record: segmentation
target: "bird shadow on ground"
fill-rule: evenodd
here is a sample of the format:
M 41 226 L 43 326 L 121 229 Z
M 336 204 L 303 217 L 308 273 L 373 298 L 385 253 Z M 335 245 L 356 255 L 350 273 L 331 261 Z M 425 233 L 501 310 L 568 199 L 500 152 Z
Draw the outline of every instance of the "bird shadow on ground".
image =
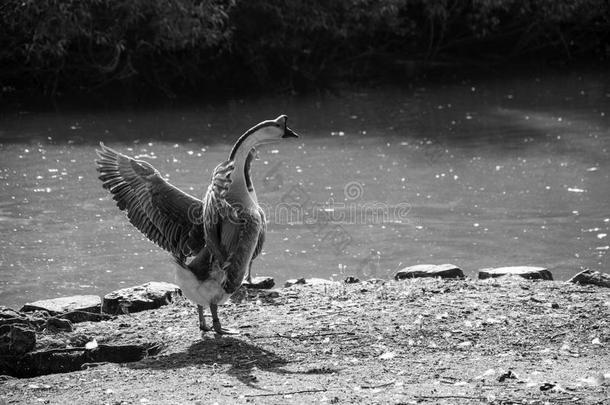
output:
M 218 371 L 223 370 L 222 364 L 229 366 L 226 373 L 236 378 L 244 384 L 256 388 L 257 377 L 253 373 L 255 369 L 281 374 L 301 374 L 297 372 L 285 370 L 282 367 L 288 364 L 287 360 L 270 351 L 233 337 L 224 336 L 222 337 L 205 337 L 201 340 L 194 343 L 184 352 L 174 353 L 147 358 L 139 362 L 130 364 L 129 367 L 136 369 L 148 368 L 158 370 L 166 370 L 201 365 L 214 367 L 218 365 Z

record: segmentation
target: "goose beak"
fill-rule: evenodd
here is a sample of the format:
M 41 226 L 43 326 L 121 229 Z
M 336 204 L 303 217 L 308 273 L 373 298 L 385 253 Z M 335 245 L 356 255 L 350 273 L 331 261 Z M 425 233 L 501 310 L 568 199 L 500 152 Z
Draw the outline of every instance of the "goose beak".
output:
M 299 138 L 299 135 L 286 126 L 284 132 L 284 133 L 282 136 L 282 138 Z
M 281 115 L 274 121 L 279 125 L 284 127 L 284 132 L 282 136 L 283 140 L 285 138 L 299 138 L 299 135 L 297 134 L 288 127 L 287 126 L 287 121 L 288 117 L 285 115 Z

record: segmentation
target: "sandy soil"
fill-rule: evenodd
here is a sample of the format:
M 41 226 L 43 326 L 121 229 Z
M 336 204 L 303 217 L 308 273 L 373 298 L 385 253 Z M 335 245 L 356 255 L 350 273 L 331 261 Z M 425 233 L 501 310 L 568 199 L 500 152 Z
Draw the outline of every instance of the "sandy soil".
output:
M 112 321 L 76 324 L 76 332 L 82 342 L 95 338 L 99 343 L 161 342 L 165 347 L 160 354 L 135 363 L 93 365 L 83 371 L 25 379 L 3 378 L 0 384 L 0 404 L 77 404 L 274 403 L 443 403 L 540 404 L 544 403 L 610 404 L 610 290 L 557 282 L 532 282 L 519 279 L 450 281 L 419 279 L 413 281 L 321 286 L 298 286 L 279 290 L 279 296 L 248 292 L 241 303 L 221 307 L 221 321 L 241 332 L 239 336 L 200 335 L 195 307 L 185 300 L 156 310 L 121 316 Z M 49 342 L 74 339 L 74 334 L 46 336 Z

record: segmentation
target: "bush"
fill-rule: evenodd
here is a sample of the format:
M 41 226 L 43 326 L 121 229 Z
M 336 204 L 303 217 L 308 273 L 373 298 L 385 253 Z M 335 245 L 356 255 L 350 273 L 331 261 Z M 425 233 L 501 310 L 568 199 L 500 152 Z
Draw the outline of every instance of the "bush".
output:
M 8 0 L 0 7 L 0 81 L 6 86 L 37 89 L 49 94 L 62 90 L 88 90 L 127 84 L 159 89 L 170 95 L 175 91 L 199 88 L 264 86 L 298 88 L 324 84 L 333 79 L 365 79 L 394 72 L 403 72 L 405 63 L 472 60 L 481 61 L 516 59 L 545 56 L 567 60 L 584 57 L 608 57 L 610 3 L 604 0 L 333 0 L 151 0 Z
M 192 71 L 204 66 L 228 45 L 230 34 L 227 23 L 229 2 L 218 1 L 170 0 L 10 0 L 3 5 L 0 23 L 0 61 L 3 67 L 2 81 L 29 83 L 53 94 L 59 87 L 74 86 L 90 88 L 133 79 L 146 82 L 153 86 L 168 87 L 178 80 L 188 80 L 192 75 Z

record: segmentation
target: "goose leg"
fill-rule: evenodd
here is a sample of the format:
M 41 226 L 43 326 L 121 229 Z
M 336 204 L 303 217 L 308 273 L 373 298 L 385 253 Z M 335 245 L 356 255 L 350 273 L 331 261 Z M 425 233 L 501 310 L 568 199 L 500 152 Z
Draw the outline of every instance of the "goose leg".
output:
M 246 281 L 250 284 L 252 284 L 252 276 L 251 271 L 252 265 L 252 261 L 250 261 L 246 278 Z
M 212 315 L 213 323 L 213 327 L 214 331 L 218 334 L 239 334 L 239 332 L 235 330 L 223 328 L 219 320 L 217 310 L 218 306 L 215 304 L 210 304 L 210 310 Z
M 205 320 L 203 312 L 203 306 L 199 305 L 197 305 L 198 314 L 199 322 L 199 329 L 203 332 L 211 331 L 212 329 L 207 326 Z

